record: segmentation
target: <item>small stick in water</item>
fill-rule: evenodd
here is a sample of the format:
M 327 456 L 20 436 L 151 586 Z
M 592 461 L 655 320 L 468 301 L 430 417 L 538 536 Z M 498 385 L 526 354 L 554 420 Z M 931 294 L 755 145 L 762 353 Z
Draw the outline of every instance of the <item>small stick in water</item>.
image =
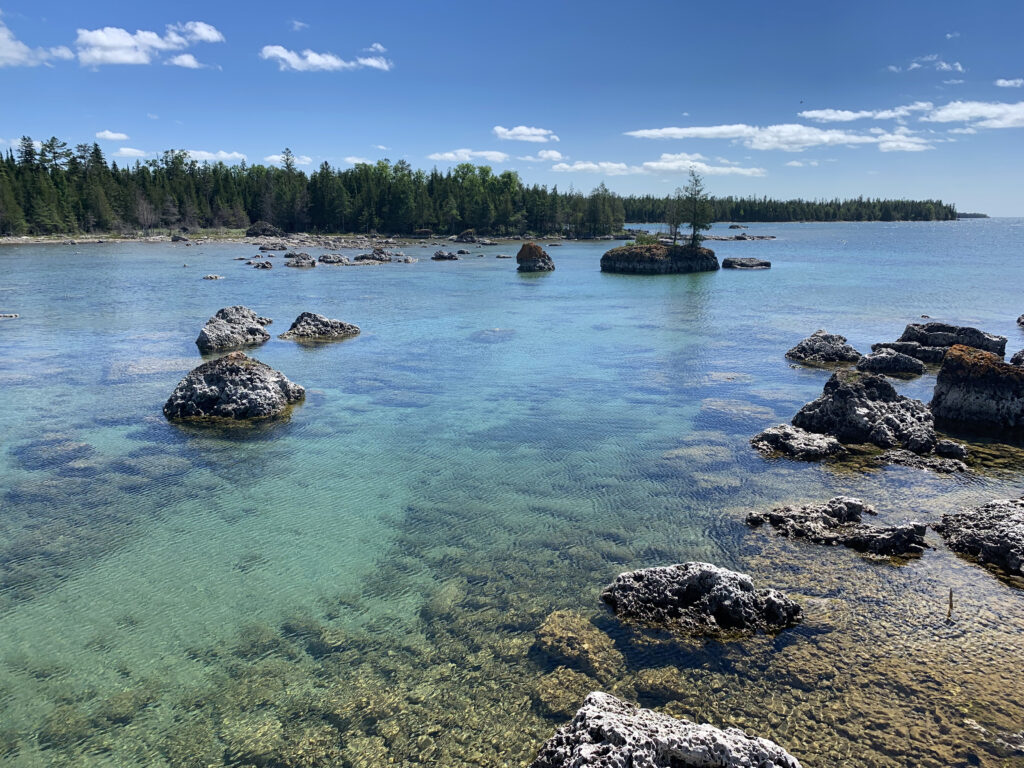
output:
M 950 588 L 949 593 L 949 599 L 947 615 L 947 620 L 951 619 L 953 607 L 953 588 Z

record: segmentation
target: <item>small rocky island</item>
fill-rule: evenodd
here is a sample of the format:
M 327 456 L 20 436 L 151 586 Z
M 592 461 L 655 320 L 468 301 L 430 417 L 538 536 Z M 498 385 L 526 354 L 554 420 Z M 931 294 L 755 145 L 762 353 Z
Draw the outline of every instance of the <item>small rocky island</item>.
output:
M 272 322 L 269 318 L 262 317 L 252 310 L 244 306 L 237 305 L 219 309 L 207 322 L 200 332 L 195 342 L 201 352 L 206 353 L 259 345 L 270 339 L 270 335 L 264 328 Z
M 280 339 L 290 339 L 298 341 L 328 341 L 351 337 L 359 334 L 361 330 L 358 326 L 338 320 L 328 318 L 320 314 L 309 312 L 302 312 L 292 324 L 289 330 L 279 335 Z
M 177 386 L 163 407 L 163 413 L 170 420 L 198 422 L 239 422 L 271 419 L 282 415 L 289 406 L 304 399 L 305 390 L 271 367 L 240 352 L 234 352 L 203 364 L 192 370 Z
M 555 267 L 554 263 L 550 256 L 537 243 L 527 242 L 522 245 L 516 257 L 518 272 L 542 272 L 553 271 Z
M 714 252 L 709 249 L 687 245 L 671 245 L 661 244 L 639 245 L 634 244 L 611 249 L 601 257 L 601 272 L 628 274 L 677 274 L 714 271 L 721 267 Z

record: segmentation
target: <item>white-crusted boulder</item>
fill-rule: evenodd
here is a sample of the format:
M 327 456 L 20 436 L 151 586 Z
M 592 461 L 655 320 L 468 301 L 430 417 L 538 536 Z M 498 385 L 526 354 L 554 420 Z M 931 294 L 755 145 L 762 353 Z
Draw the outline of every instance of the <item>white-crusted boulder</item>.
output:
M 846 453 L 846 449 L 835 437 L 806 431 L 788 424 L 782 424 L 765 430 L 751 439 L 752 446 L 761 453 L 768 456 L 782 454 L 798 460 L 815 461 Z
M 319 314 L 310 312 L 302 312 L 287 331 L 279 335 L 280 339 L 307 340 L 313 341 L 320 340 L 334 340 L 354 336 L 360 333 L 359 327 L 339 320 L 331 319 Z
M 631 705 L 607 693 L 595 692 L 588 695 L 572 720 L 560 728 L 543 746 L 530 768 L 800 768 L 800 762 L 780 746 L 769 740 L 750 736 L 736 728 L 720 729 L 710 725 L 695 723 Z
M 820 329 L 810 336 L 802 340 L 786 353 L 787 358 L 810 365 L 831 365 L 858 362 L 862 356 L 857 350 L 847 343 L 846 337 L 838 334 L 832 334 Z
M 957 552 L 975 557 L 982 563 L 995 565 L 1013 574 L 1024 575 L 1024 498 L 994 500 L 980 506 L 942 515 L 941 523 L 933 526 L 946 541 L 949 547 Z
M 264 327 L 272 322 L 269 318 L 262 317 L 252 310 L 244 306 L 236 305 L 219 309 L 207 322 L 200 332 L 196 340 L 196 344 L 200 351 L 206 353 L 262 344 L 271 338 Z

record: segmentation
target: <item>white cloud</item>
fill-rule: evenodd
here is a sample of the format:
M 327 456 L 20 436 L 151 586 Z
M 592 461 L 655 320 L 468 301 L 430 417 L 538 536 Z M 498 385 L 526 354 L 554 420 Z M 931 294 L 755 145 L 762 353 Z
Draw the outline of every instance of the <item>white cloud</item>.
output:
M 78 29 L 75 44 L 80 64 L 84 66 L 97 66 L 107 64 L 141 65 L 150 63 L 161 52 L 181 50 L 200 42 L 209 43 L 224 42 L 224 34 L 206 22 L 191 21 L 183 24 L 167 25 L 163 35 L 150 31 L 138 30 L 133 34 L 122 28 L 108 27 L 92 30 Z
M 572 163 L 556 163 L 550 170 L 557 172 L 574 172 L 601 173 L 609 176 L 643 174 L 687 173 L 692 169 L 703 175 L 720 175 L 765 176 L 764 168 L 741 168 L 733 166 L 711 166 L 703 161 L 703 155 L 686 153 L 670 154 L 661 154 L 658 160 L 645 162 L 639 166 L 618 162 L 603 161 L 599 162 L 587 161 L 576 161 Z
M 0 67 L 49 65 L 53 59 L 73 59 L 74 55 L 71 50 L 64 46 L 48 48 L 32 48 L 18 40 L 13 33 L 4 23 L 0 20 Z
M 941 59 L 938 54 L 929 54 L 915 58 L 905 67 L 907 72 L 926 68 L 931 68 L 938 71 L 945 72 L 958 72 L 963 73 L 965 69 L 961 63 L 957 61 L 950 63 Z M 898 73 L 905 70 L 899 66 L 895 65 L 888 65 L 887 70 L 891 72 Z M 947 38 L 951 37 L 947 34 Z
M 934 67 L 939 71 L 954 71 L 962 74 L 965 70 L 961 63 L 959 62 L 948 63 L 944 61 L 937 61 Z
M 952 122 L 971 122 L 974 128 L 1005 128 L 1024 127 L 1024 101 L 1015 103 L 967 101 L 954 101 L 933 111 L 920 119 L 927 122 L 947 123 Z
M 312 164 L 312 157 L 304 155 L 295 155 L 293 158 L 296 165 L 302 166 Z M 263 161 L 275 164 L 281 164 L 283 161 L 283 155 L 279 154 L 266 156 Z
M 119 132 L 114 132 L 106 129 L 96 133 L 95 136 L 98 139 L 112 141 L 121 141 L 126 140 L 130 137 L 127 134 Z
M 951 33 L 946 33 L 945 38 L 948 40 L 960 37 L 960 33 L 958 32 L 949 32 Z
M 128 147 L 120 147 L 114 154 L 115 157 L 130 158 L 139 158 L 147 156 L 149 153 L 142 150 Z
M 948 85 L 954 85 L 963 84 L 965 81 L 962 79 L 951 79 L 947 80 L 943 80 L 943 84 Z
M 513 140 L 539 143 L 556 142 L 560 141 L 559 137 L 551 130 L 542 128 L 530 127 L 523 125 L 516 126 L 510 129 L 499 125 L 493 127 L 492 131 L 497 138 L 504 140 Z
M 910 64 L 907 68 L 908 71 L 911 71 L 922 68 L 921 64 L 915 61 Z
M 309 27 L 309 24 L 299 20 L 293 20 L 291 21 L 293 31 L 300 31 L 304 29 Z
M 383 151 L 390 149 L 391 148 L 384 145 L 378 144 L 377 145 L 373 145 L 375 149 L 377 149 Z
M 348 156 L 344 158 L 345 162 L 352 165 L 365 164 L 370 164 L 370 161 L 368 159 L 356 156 Z
M 603 173 L 607 175 L 624 175 L 637 173 L 641 173 L 643 170 L 635 166 L 630 166 L 624 163 L 607 162 L 576 161 L 571 164 L 565 163 L 558 163 L 552 166 L 551 170 L 557 172 L 590 172 Z
M 1021 88 L 1024 84 L 1024 78 L 1004 79 L 1000 78 L 993 81 L 995 86 L 1009 88 Z
M 213 152 L 198 150 L 187 150 L 187 154 L 193 159 L 200 162 L 208 161 L 211 162 L 223 162 L 228 163 L 233 162 L 244 161 L 248 158 L 245 154 L 238 152 L 228 152 L 221 150 L 217 152 Z
M 509 158 L 508 154 L 498 151 L 477 151 L 463 148 L 447 152 L 441 152 L 428 155 L 428 159 L 436 161 L 463 163 L 464 162 L 472 162 L 478 160 L 485 160 L 492 163 L 505 163 Z
M 338 71 L 371 68 L 388 71 L 393 67 L 392 62 L 382 57 L 360 57 L 351 61 L 343 59 L 331 53 L 318 53 L 308 49 L 299 53 L 285 48 L 279 45 L 269 45 L 263 47 L 259 55 L 263 60 L 276 60 L 281 71 Z
M 806 161 L 793 160 L 784 164 L 790 167 L 816 167 L 820 164 L 817 160 Z
M 388 50 L 383 45 L 378 42 L 375 42 L 368 47 L 363 50 L 365 51 L 377 53 L 384 53 Z
M 930 111 L 934 105 L 930 102 L 918 101 L 911 104 L 901 106 L 890 109 L 878 110 L 862 110 L 856 111 L 833 109 L 809 110 L 799 112 L 798 116 L 820 122 L 843 122 L 869 118 L 878 120 L 887 119 L 898 119 L 907 117 L 913 113 Z
M 160 116 L 154 113 L 147 113 L 146 116 L 149 119 L 154 120 L 158 120 Z
M 197 61 L 193 54 L 181 54 L 165 61 L 165 65 L 171 65 L 191 69 L 200 69 L 204 66 Z
M 977 133 L 977 130 L 969 127 L 961 128 L 950 129 L 949 133 L 953 134 L 972 135 Z
M 891 72 L 898 72 L 902 71 L 900 66 L 895 65 L 887 65 L 887 70 Z
M 554 150 L 541 150 L 537 152 L 536 156 L 523 156 L 516 158 L 522 161 L 531 162 L 551 162 L 563 160 L 567 158 L 561 152 Z

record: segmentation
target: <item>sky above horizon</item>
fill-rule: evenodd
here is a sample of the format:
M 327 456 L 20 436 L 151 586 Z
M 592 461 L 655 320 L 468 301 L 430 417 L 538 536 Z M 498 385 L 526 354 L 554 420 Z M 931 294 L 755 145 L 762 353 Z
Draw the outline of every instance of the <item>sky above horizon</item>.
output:
M 874 2 L 852 4 L 735 2 L 724 4 L 682 2 L 563 2 L 495 4 L 461 2 L 293 3 L 222 3 L 130 4 L 99 0 L 86 4 L 0 1 L 0 150 L 5 152 L 24 134 L 41 141 L 53 135 L 73 144 L 96 141 L 119 165 L 155 157 L 167 149 L 188 149 L 199 160 L 275 164 L 288 146 L 308 173 L 325 161 L 336 168 L 385 158 L 425 169 L 469 162 L 518 171 L 525 182 L 588 191 L 602 182 L 618 193 L 668 195 L 696 167 L 711 194 L 804 198 L 858 197 L 939 198 L 963 210 L 1024 217 L 1024 2 Z

